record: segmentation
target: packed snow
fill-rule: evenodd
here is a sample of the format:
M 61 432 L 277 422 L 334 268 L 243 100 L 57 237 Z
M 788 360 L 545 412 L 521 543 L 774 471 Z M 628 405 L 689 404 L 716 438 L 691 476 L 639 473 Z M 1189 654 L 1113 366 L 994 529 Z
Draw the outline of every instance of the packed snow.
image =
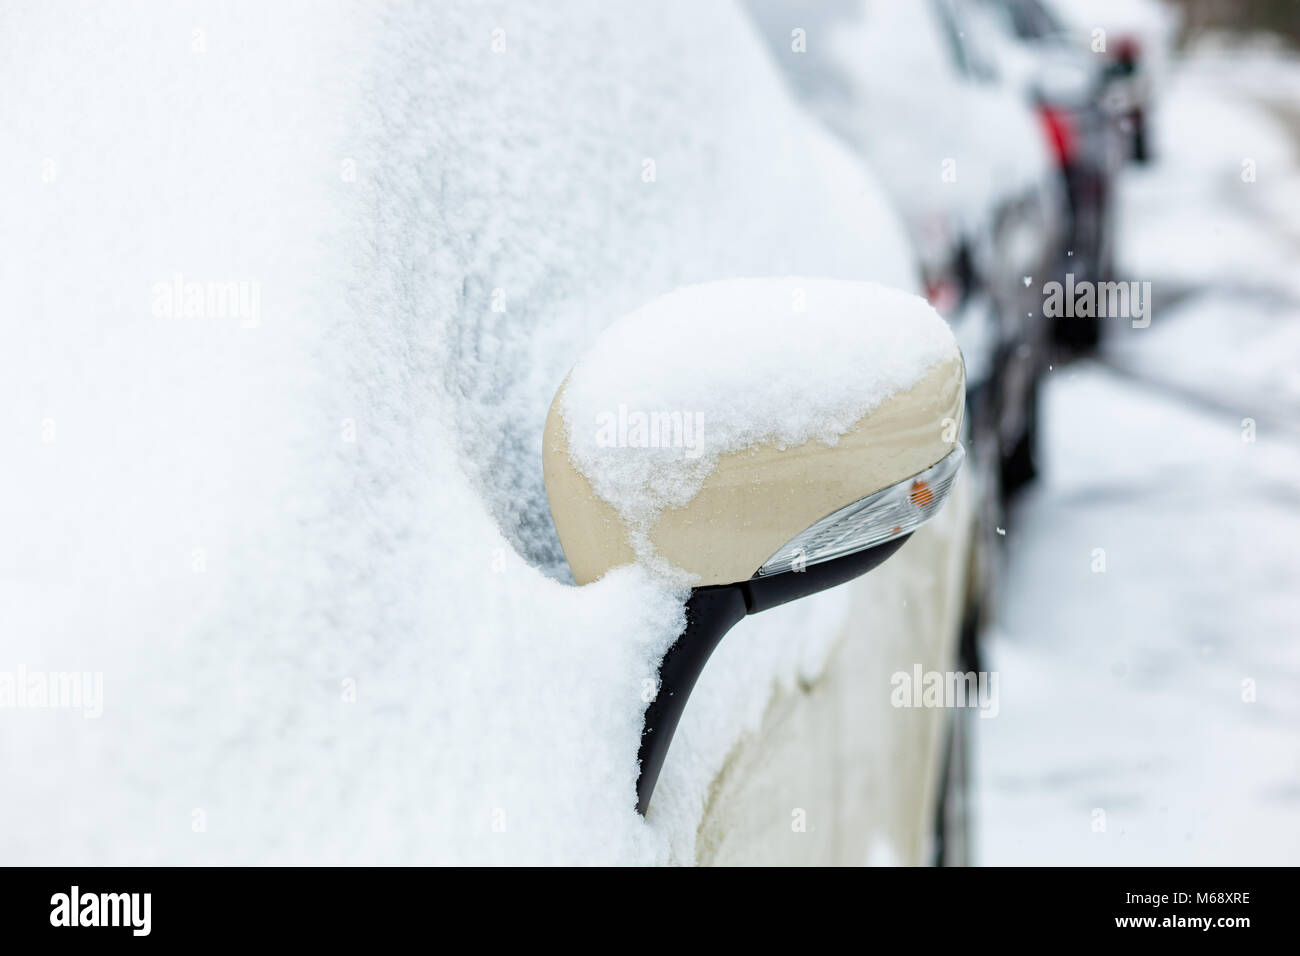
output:
M 651 560 L 649 532 L 662 510 L 689 504 L 722 455 L 767 443 L 789 448 L 814 440 L 832 445 L 865 415 L 893 395 L 914 385 L 935 365 L 957 354 L 950 328 L 924 298 L 877 284 L 788 277 L 721 281 L 679 289 L 614 322 L 596 340 L 567 379 L 562 402 L 571 459 L 599 497 L 612 504 L 627 523 L 640 556 Z
M 572 588 L 546 507 L 540 461 L 545 411 L 567 371 L 610 321 L 679 286 L 728 276 L 814 274 L 915 288 L 915 269 L 904 235 L 873 179 L 790 102 L 743 14 L 730 4 L 511 4 L 124 3 L 88 6 L 51 2 L 3 13 L 0 275 L 7 293 L 6 346 L 0 353 L 5 491 L 0 506 L 0 669 L 103 673 L 102 716 L 45 708 L 0 713 L 0 858 L 10 863 L 689 862 L 708 787 L 735 741 L 758 721 L 773 690 L 819 672 L 846 605 L 834 591 L 798 606 L 743 623 L 680 729 L 648 820 L 633 811 L 644 688 L 682 624 L 681 596 L 632 567 Z
M 1233 92 L 1223 64 L 1197 59 L 1195 66 L 1172 74 L 1155 117 L 1157 164 L 1133 169 L 1122 183 L 1116 209 L 1120 220 L 1118 256 L 1126 269 L 1165 288 L 1166 293 L 1194 284 L 1213 283 L 1217 288 L 1245 293 L 1280 288 L 1288 295 L 1300 291 L 1300 272 L 1295 267 L 1293 240 L 1280 242 L 1278 233 L 1294 227 L 1298 176 L 1294 141 L 1255 97 Z M 1297 75 L 1297 70 L 1279 70 L 1279 76 Z

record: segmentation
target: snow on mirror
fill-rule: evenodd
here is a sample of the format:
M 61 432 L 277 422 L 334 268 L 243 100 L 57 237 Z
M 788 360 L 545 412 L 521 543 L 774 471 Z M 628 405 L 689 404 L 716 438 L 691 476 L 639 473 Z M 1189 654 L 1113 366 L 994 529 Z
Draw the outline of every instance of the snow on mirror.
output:
M 872 283 L 795 277 L 731 280 L 681 288 L 612 323 L 574 366 L 552 402 L 543 438 L 543 469 L 553 520 L 576 584 L 591 583 L 616 567 L 637 563 L 688 591 L 686 629 L 662 660 L 658 696 L 648 704 L 639 754 L 638 810 L 644 814 L 687 698 L 714 647 L 739 619 L 851 580 L 883 562 L 942 507 L 965 457 L 958 439 L 965 404 L 964 366 L 948 325 L 922 298 Z

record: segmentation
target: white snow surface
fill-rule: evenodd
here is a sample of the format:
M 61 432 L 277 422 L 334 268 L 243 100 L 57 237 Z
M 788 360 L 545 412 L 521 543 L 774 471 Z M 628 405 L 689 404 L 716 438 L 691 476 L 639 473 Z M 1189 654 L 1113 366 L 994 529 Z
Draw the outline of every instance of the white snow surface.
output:
M 570 586 L 546 508 L 540 465 L 542 421 L 563 375 L 606 323 L 679 286 L 725 276 L 819 274 L 913 288 L 916 274 L 903 234 L 872 179 L 789 102 L 744 17 L 728 3 L 400 4 L 56 2 L 3 9 L 0 279 L 7 294 L 0 365 L 0 670 L 103 672 L 102 717 L 64 709 L 0 709 L 0 859 L 10 863 L 309 862 L 689 862 L 708 787 L 733 742 L 759 719 L 772 689 L 819 671 L 844 607 L 834 592 L 800 604 L 800 628 L 778 613 L 742 623 L 705 675 L 677 737 L 648 821 L 633 812 L 643 688 L 682 624 L 681 595 L 629 568 L 582 589 Z M 158 288 L 180 281 L 258 283 L 257 320 L 155 311 Z
M 811 5 L 794 0 L 747 0 L 776 63 L 790 78 L 803 103 L 852 148 L 868 158 L 908 220 L 918 226 L 917 242 L 927 242 L 925 233 L 946 218 L 971 231 L 991 228 L 988 218 L 1003 200 L 1043 190 L 1054 172 L 1045 140 L 1031 110 L 1018 93 L 999 81 L 975 82 L 961 75 L 954 61 L 948 29 L 931 3 L 851 1 Z M 790 27 L 807 28 L 807 52 L 791 51 Z
M 721 456 L 763 444 L 793 447 L 814 439 L 833 446 L 856 422 L 891 396 L 914 385 L 936 364 L 957 354 L 950 327 L 923 298 L 875 283 L 787 277 L 783 278 L 723 280 L 679 289 L 612 323 L 576 365 L 566 385 L 562 405 L 571 458 L 601 498 L 612 504 L 632 529 L 634 547 L 652 561 L 648 532 L 663 509 L 689 504 Z M 637 414 L 661 423 L 674 413 L 693 428 L 691 434 L 645 429 L 611 439 L 611 420 Z
M 1260 61 L 1244 64 L 1196 57 L 1172 75 L 1151 129 L 1158 163 L 1129 171 L 1120 184 L 1117 205 L 1120 225 L 1117 254 L 1128 274 L 1167 288 L 1213 281 L 1218 287 L 1246 291 L 1282 287 L 1300 293 L 1292 245 L 1300 238 L 1295 213 L 1300 196 L 1300 173 L 1295 143 L 1260 104 L 1261 97 L 1236 88 L 1237 72 L 1268 72 Z M 1272 64 L 1274 96 L 1293 102 L 1300 71 L 1293 64 Z M 1279 229 L 1288 241 L 1279 242 Z

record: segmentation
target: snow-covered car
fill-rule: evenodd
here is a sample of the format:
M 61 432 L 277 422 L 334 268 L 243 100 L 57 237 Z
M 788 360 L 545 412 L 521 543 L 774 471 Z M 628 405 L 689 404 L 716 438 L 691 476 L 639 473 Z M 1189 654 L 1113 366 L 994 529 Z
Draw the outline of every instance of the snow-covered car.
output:
M 1068 215 L 1051 273 L 1060 282 L 1069 273 L 1084 282 L 1109 282 L 1114 276 L 1114 179 L 1124 159 L 1115 90 L 1107 59 L 1090 51 L 1085 38 L 1073 35 L 1043 0 L 962 0 L 972 35 L 989 47 L 989 57 L 1033 103 L 1068 202 Z M 1101 324 L 1094 316 L 1056 320 L 1053 330 L 1056 339 L 1071 346 L 1092 347 L 1100 342 Z
M 920 684 L 951 674 L 972 594 L 972 472 L 926 478 L 961 437 L 960 360 L 946 326 L 924 301 L 910 239 L 873 174 L 791 100 L 744 13 L 731 3 L 63 5 L 13 8 L 1 71 L 8 343 L 0 352 L 0 859 L 49 864 L 918 862 L 961 852 L 961 748 L 949 742 L 954 710 L 936 705 Z M 773 563 L 786 583 L 829 554 L 848 557 L 884 543 L 893 549 L 926 517 L 884 565 L 841 586 L 739 620 L 698 676 L 652 799 L 638 798 L 646 714 L 660 699 L 660 664 L 687 626 L 689 592 Z M 587 524 L 607 556 L 593 564 L 543 460 L 569 463 L 606 507 Z M 618 422 L 645 411 L 703 423 L 651 467 Z M 733 514 L 706 490 L 710 476 L 742 474 L 745 456 L 768 455 L 758 486 L 780 491 Z M 820 517 L 869 518 L 877 536 L 844 556 Z M 567 458 L 544 442 L 548 410 L 563 384 Z M 697 515 L 717 536 L 664 538 L 656 522 Z
M 972 41 L 959 4 L 946 0 L 808 5 L 791 0 L 747 0 L 747 5 L 774 60 L 802 102 L 878 173 L 917 247 L 928 299 L 951 321 L 967 360 L 973 447 L 1001 473 L 1008 492 L 1033 477 L 1038 383 L 1047 366 L 1048 340 L 1042 322 L 1035 318 L 1041 304 L 1034 278 L 1047 274 L 1064 230 L 1064 200 L 1039 125 L 1020 88 L 1006 81 Z M 794 24 L 808 29 L 808 49 L 792 52 L 787 39 Z M 991 536 L 997 519 L 986 522 Z
M 1171 50 L 1181 19 L 1182 6 L 1157 0 L 1046 0 L 1055 19 L 1075 35 L 1080 47 L 1088 49 L 1104 62 L 1107 82 L 1106 100 L 1108 108 L 1118 119 L 1128 155 L 1138 162 L 1148 162 L 1152 157 L 1152 119 L 1161 85 L 1168 71 Z

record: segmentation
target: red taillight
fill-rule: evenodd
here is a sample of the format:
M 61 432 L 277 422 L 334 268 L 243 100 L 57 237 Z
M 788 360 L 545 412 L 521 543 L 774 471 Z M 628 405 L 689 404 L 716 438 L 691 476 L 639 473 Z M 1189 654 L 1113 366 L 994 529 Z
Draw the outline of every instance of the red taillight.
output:
M 1039 112 L 1041 121 L 1054 157 L 1059 164 L 1067 165 L 1075 159 L 1077 147 L 1077 136 L 1073 121 L 1067 112 L 1048 106 L 1041 106 Z
M 929 280 L 925 282 L 925 292 L 927 300 L 940 314 L 946 317 L 950 315 L 960 300 L 960 290 L 954 281 L 944 278 L 945 279 Z
M 1140 42 L 1135 36 L 1122 36 L 1115 42 L 1113 57 L 1122 64 L 1131 65 L 1137 62 L 1140 54 Z

